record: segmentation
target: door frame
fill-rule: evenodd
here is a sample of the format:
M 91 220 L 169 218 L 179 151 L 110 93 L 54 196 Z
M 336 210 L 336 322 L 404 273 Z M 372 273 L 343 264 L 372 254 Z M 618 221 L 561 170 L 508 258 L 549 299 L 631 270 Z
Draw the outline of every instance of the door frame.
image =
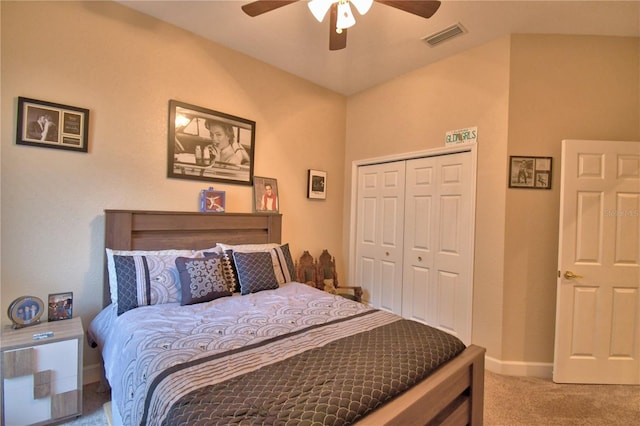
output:
M 349 227 L 349 261 L 348 272 L 349 282 L 355 282 L 355 277 L 356 235 L 358 180 L 358 173 L 359 167 L 397 161 L 403 161 L 420 158 L 440 156 L 469 152 L 471 153 L 471 163 L 470 167 L 471 185 L 471 216 L 473 219 L 470 227 L 473 237 L 470 241 L 469 251 L 471 260 L 468 272 L 472 287 L 475 288 L 474 281 L 474 264 L 475 230 L 476 199 L 477 185 L 477 143 L 462 144 L 452 146 L 405 153 L 396 154 L 359 160 L 353 160 L 351 168 L 351 185 L 350 204 Z M 473 320 L 471 326 L 471 336 L 473 336 Z M 472 310 L 474 305 L 473 298 L 473 289 L 472 292 Z

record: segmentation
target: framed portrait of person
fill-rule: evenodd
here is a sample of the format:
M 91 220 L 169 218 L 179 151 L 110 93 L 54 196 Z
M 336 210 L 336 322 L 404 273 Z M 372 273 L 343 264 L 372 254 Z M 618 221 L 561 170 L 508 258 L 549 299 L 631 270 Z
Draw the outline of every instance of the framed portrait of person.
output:
M 269 213 L 279 213 L 279 194 L 277 182 L 278 181 L 274 178 L 254 176 L 253 192 L 254 210 L 256 212 Z
M 18 97 L 18 106 L 16 140 L 17 144 L 84 152 L 88 152 L 88 139 L 89 109 L 82 108 L 28 98 Z
M 169 106 L 168 154 L 168 177 L 173 178 L 231 183 L 245 185 L 252 185 L 253 177 L 255 142 L 255 122 L 240 117 L 170 99 Z
M 73 308 L 73 292 L 66 292 L 64 293 L 49 294 L 48 299 L 48 321 L 54 321 L 63 320 L 72 318 Z

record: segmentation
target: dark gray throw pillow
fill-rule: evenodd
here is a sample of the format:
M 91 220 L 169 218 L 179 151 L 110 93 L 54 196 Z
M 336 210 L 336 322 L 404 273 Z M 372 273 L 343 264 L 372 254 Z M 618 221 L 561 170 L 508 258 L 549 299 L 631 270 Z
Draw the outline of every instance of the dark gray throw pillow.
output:
M 234 251 L 233 255 L 240 285 L 241 294 L 244 295 L 264 290 L 275 289 L 279 287 L 274 271 L 272 258 L 270 252 L 253 252 L 243 253 Z
M 176 266 L 179 272 L 181 288 L 181 305 L 189 305 L 199 303 L 207 302 L 218 298 L 232 295 L 228 288 L 222 269 L 222 255 L 218 254 L 213 254 L 202 258 L 190 258 L 180 257 L 176 258 Z

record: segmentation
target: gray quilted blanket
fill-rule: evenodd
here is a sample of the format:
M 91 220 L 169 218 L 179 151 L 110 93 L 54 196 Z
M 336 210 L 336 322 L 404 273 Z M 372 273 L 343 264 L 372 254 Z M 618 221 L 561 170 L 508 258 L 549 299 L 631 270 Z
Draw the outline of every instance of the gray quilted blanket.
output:
M 113 308 L 105 308 L 90 325 L 89 336 L 101 349 L 107 378 L 112 388 L 112 399 L 125 425 L 266 424 L 349 424 L 423 378 L 439 365 L 463 350 L 464 346 L 458 339 L 416 322 L 406 321 L 391 313 L 374 310 L 362 304 L 296 283 L 288 283 L 277 289 L 248 295 L 223 298 L 208 303 L 186 306 L 167 304 L 137 308 L 117 317 Z
M 378 328 L 341 339 L 255 371 L 217 384 L 204 386 L 185 395 L 174 404 L 164 421 L 166 425 L 349 425 L 426 377 L 441 364 L 456 356 L 465 348 L 455 337 L 413 321 L 399 320 Z

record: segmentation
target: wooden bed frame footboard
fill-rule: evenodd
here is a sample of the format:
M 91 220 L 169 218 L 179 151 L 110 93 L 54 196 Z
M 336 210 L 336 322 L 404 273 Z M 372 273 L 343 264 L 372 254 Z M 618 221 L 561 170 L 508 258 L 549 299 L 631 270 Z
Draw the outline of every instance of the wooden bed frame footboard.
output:
M 464 352 L 441 367 L 420 383 L 372 413 L 356 424 L 360 426 L 401 425 L 467 425 L 478 426 L 483 424 L 484 392 L 484 367 L 485 349 L 475 345 L 469 345 Z
M 105 247 L 118 250 L 206 249 L 218 242 L 232 244 L 281 242 L 282 216 L 278 214 L 244 213 L 210 213 L 122 210 L 105 210 Z M 479 426 L 483 424 L 484 388 L 484 364 L 485 348 L 470 344 L 462 353 L 439 368 L 426 379 L 361 420 L 357 425 L 466 425 Z M 108 276 L 105 257 L 104 295 L 105 307 L 110 301 Z

